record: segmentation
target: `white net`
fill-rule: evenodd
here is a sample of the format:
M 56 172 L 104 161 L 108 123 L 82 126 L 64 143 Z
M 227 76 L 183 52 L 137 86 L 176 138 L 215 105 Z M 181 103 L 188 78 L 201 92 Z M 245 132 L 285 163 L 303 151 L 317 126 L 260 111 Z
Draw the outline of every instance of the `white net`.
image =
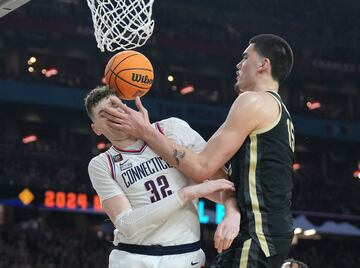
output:
M 91 10 L 94 27 L 94 32 L 98 48 L 102 51 L 114 51 L 123 49 L 126 50 L 135 48 L 144 45 L 153 32 L 154 26 L 154 20 L 151 19 L 152 13 L 152 7 L 154 0 L 86 0 Z

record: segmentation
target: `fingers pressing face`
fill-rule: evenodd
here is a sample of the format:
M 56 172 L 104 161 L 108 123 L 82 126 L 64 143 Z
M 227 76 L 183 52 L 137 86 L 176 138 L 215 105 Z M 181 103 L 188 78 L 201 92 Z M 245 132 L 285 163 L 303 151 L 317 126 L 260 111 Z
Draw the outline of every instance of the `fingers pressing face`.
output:
M 102 134 L 106 136 L 110 141 L 119 133 L 112 133 L 116 130 L 110 128 L 108 121 L 112 121 L 112 122 L 120 124 L 119 120 L 117 117 L 118 114 L 124 113 L 123 109 L 118 105 L 123 105 L 121 101 L 116 97 L 112 96 L 108 98 L 101 101 L 93 110 L 93 124 L 92 128 L 97 135 L 101 135 Z

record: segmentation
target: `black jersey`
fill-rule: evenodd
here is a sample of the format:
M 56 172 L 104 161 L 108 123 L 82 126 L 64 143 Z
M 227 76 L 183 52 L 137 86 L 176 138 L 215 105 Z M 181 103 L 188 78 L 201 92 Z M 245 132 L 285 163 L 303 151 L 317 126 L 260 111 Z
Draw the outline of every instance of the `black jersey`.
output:
M 254 131 L 248 136 L 241 147 L 231 160 L 231 165 L 230 176 L 236 187 L 236 192 L 238 203 L 241 213 L 241 221 L 240 232 L 247 232 L 261 248 L 267 257 L 279 253 L 284 250 L 283 245 L 288 246 L 288 241 L 293 237 L 293 221 L 291 211 L 291 202 L 293 182 L 292 177 L 292 168 L 294 156 L 294 130 L 291 117 L 280 97 L 276 92 L 268 91 L 277 101 L 281 111 L 274 123 L 265 128 Z

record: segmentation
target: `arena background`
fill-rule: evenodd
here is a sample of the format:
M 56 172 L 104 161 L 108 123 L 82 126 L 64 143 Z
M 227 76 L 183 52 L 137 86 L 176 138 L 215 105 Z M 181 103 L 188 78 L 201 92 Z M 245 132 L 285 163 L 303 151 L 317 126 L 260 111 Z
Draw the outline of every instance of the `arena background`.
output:
M 311 267 L 324 267 L 333 268 L 360 267 L 359 243 L 360 231 L 359 198 L 360 180 L 360 52 L 358 45 L 360 38 L 360 5 L 358 1 L 323 0 L 309 1 L 255 1 L 205 0 L 192 1 L 156 0 L 154 6 L 155 31 L 153 35 L 139 51 L 148 56 L 155 68 L 155 80 L 151 91 L 143 99 L 153 121 L 172 116 L 183 118 L 207 140 L 224 119 L 234 98 L 235 67 L 250 36 L 261 33 L 273 33 L 283 36 L 294 47 L 295 65 L 292 75 L 279 91 L 294 118 L 296 133 L 296 163 L 294 167 L 294 187 L 293 209 L 296 227 L 296 237 L 290 256 L 306 263 Z M 0 116 L 2 129 L 0 136 L 0 267 L 107 267 L 112 237 L 112 224 L 102 212 L 88 177 L 87 166 L 90 159 L 108 146 L 107 141 L 92 134 L 83 105 L 83 98 L 90 89 L 102 84 L 103 70 L 112 53 L 101 53 L 96 46 L 90 13 L 85 0 L 33 0 L 0 19 Z M 223 214 L 223 208 L 201 199 L 199 210 L 202 226 L 202 244 L 209 260 L 215 256 L 213 245 L 213 233 Z

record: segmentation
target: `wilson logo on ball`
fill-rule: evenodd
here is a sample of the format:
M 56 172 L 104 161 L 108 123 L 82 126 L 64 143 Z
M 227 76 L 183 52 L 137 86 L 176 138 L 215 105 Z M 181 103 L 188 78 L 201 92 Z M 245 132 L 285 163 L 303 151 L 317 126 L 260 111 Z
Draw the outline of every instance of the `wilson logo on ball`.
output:
M 148 77 L 146 74 L 145 76 L 140 74 L 134 73 L 132 73 L 132 81 L 137 82 L 139 82 L 147 84 L 152 84 L 153 80 L 148 78 Z
M 129 50 L 127 51 L 123 51 L 116 54 L 108 61 L 104 73 L 106 83 L 111 91 L 117 92 L 119 97 L 124 100 L 133 100 L 137 96 L 142 97 L 148 92 L 151 87 L 154 80 L 154 76 L 153 67 L 150 61 L 142 54 L 136 51 Z

